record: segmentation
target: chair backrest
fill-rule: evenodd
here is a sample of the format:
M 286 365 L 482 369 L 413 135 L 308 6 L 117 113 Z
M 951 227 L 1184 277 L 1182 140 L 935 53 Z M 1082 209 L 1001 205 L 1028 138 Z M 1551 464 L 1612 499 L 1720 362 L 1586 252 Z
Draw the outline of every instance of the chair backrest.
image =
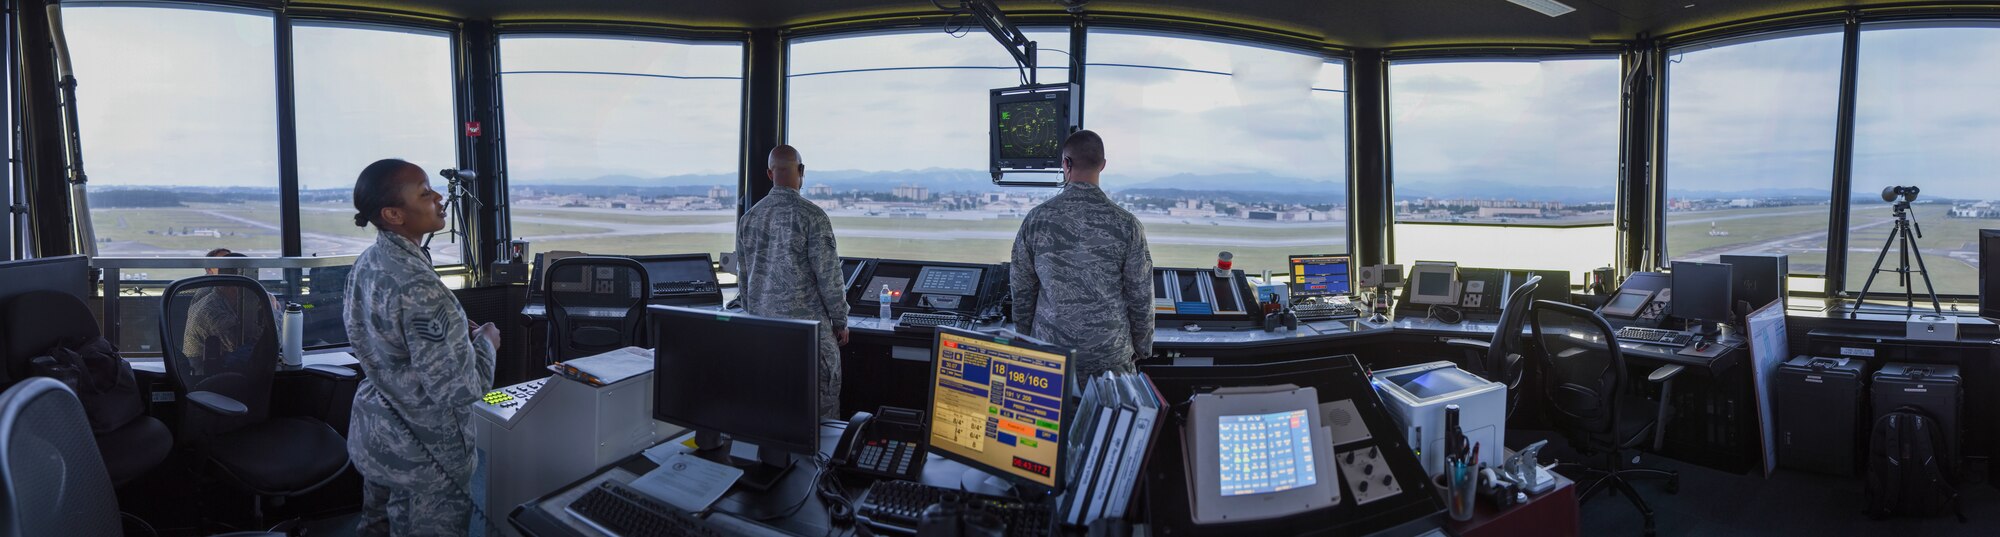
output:
M 30 378 L 0 393 L 0 500 L 0 537 L 53 535 L 118 536 L 122 531 L 115 490 L 78 397 L 60 382 L 49 378 Z
M 74 340 L 99 337 L 98 321 L 81 299 L 67 292 L 52 290 L 35 290 L 18 295 L 5 303 L 4 320 L 0 322 L 7 327 L 4 347 L 4 365 L 0 370 L 0 386 L 4 386 L 13 378 L 26 378 L 28 361 L 35 357 L 47 355 L 54 346 Z
M 629 346 L 645 346 L 645 310 L 651 287 L 648 274 L 643 265 L 629 258 L 601 256 L 577 256 L 562 258 L 551 263 L 542 280 L 543 294 L 550 323 L 549 360 L 558 361 L 594 355 Z
M 1506 304 L 1502 311 L 1494 338 L 1491 343 L 1486 365 L 1490 368 L 1503 365 L 1505 356 L 1509 354 L 1518 354 L 1522 352 L 1521 337 L 1521 330 L 1534 301 L 1531 297 L 1541 283 L 1541 276 L 1530 276 L 1528 280 L 1509 293 Z
M 247 277 L 232 275 L 205 275 L 178 280 L 168 285 L 162 302 L 161 331 L 166 370 L 181 401 L 189 392 L 208 391 L 228 397 L 248 407 L 248 414 L 230 419 L 187 411 L 192 405 L 183 403 L 183 438 L 197 443 L 208 435 L 225 433 L 241 426 L 264 421 L 269 412 L 271 387 L 279 357 L 274 305 L 264 286 Z
M 1628 386 L 1624 359 L 1613 330 L 1603 318 L 1591 310 L 1554 301 L 1541 300 L 1532 309 L 1533 331 L 1542 348 L 1539 371 L 1544 392 L 1558 428 L 1574 439 L 1611 433 L 1615 430 L 1619 394 Z

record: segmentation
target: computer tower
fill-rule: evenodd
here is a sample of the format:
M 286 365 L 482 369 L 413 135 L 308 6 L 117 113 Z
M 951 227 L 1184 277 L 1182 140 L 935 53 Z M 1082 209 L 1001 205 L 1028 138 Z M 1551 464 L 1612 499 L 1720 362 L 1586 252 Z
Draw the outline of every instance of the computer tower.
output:
M 1777 463 L 1782 467 L 1843 476 L 1853 476 L 1856 464 L 1857 444 L 1864 435 L 1857 434 L 1863 401 L 1865 360 L 1798 356 L 1778 366 L 1772 381 L 1776 425 Z
M 1739 302 L 1749 302 L 1751 312 L 1760 309 L 1772 301 L 1782 299 L 1787 293 L 1788 256 L 1784 254 L 1725 254 L 1720 257 L 1720 263 L 1732 265 L 1733 287 L 1732 297 Z
M 1919 407 L 1936 421 L 1945 434 L 1945 445 L 1938 449 L 1945 461 L 1944 467 L 1950 472 L 1957 472 L 1960 467 L 1961 442 L 1962 434 L 1960 417 L 1963 409 L 1963 381 L 1957 366 L 1907 363 L 1888 363 L 1872 375 L 1870 425 L 1879 417 L 1905 406 Z

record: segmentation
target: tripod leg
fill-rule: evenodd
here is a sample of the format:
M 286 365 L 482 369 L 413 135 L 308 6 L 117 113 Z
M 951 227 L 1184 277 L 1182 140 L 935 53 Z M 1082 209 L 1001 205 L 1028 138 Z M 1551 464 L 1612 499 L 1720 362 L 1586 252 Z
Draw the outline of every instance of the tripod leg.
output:
M 1914 238 L 1914 234 L 1906 234 L 1905 239 L 1910 254 L 1917 260 L 1917 272 L 1921 275 L 1935 313 L 1942 313 L 1941 304 L 1936 294 L 1925 264 Z M 1913 291 L 1913 286 L 1906 285 L 1906 293 Z M 1907 300 L 1913 303 L 1913 299 Z
M 1899 235 L 1897 231 L 1893 229 L 1890 235 L 1886 240 L 1860 293 L 1857 297 L 1854 307 L 1854 311 L 1850 311 L 1850 318 L 1855 318 L 1864 303 L 1873 282 L 1880 271 L 1881 266 L 1890 248 L 1894 245 Z

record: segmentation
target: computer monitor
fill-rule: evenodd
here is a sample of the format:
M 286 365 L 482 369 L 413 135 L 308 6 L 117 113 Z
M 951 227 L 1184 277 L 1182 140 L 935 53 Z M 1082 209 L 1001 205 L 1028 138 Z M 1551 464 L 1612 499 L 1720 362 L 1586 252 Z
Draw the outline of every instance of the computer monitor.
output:
M 1291 293 L 1293 297 L 1308 297 L 1346 295 L 1351 292 L 1350 258 L 1345 255 L 1319 254 L 1317 255 L 1294 255 L 1289 257 L 1291 272 Z
M 708 254 L 699 254 L 682 254 L 639 256 L 627 256 L 643 265 L 648 274 L 648 280 L 653 289 L 649 290 L 649 297 L 672 293 L 712 291 L 715 287 L 717 280 L 712 262 Z
M 1979 280 L 1980 316 L 1990 319 L 2000 319 L 2000 229 L 1981 229 L 1979 233 Z
M 930 404 L 930 451 L 1039 492 L 1059 490 L 1065 468 L 1063 432 L 1074 407 L 1069 394 L 1071 379 L 1070 351 L 1029 341 L 1014 334 L 998 335 L 940 326 L 935 337 Z
M 1075 116 L 1077 92 L 1072 84 L 1048 84 L 994 89 L 990 91 L 991 109 L 991 135 L 990 168 L 994 173 L 1011 170 L 1053 170 L 1061 168 L 1061 146 L 1067 136 L 1080 125 Z
M 1455 305 L 1458 298 L 1456 275 L 1457 271 L 1456 264 L 1451 262 L 1441 262 L 1419 261 L 1414 264 L 1409 273 L 1410 285 L 1410 301 L 1415 304 L 1426 305 Z
M 709 434 L 720 433 L 758 445 L 760 461 L 729 460 L 747 471 L 738 483 L 756 490 L 765 490 L 791 467 L 787 454 L 817 455 L 819 442 L 819 342 L 816 322 L 771 318 L 709 310 L 656 305 L 647 307 L 655 349 L 653 418 Z M 725 458 L 727 449 L 708 451 L 707 456 Z
M 1685 320 L 1699 322 L 1704 325 L 1703 332 L 1707 332 L 1707 326 L 1713 323 L 1730 322 L 1734 317 L 1733 280 L 1732 267 L 1726 264 L 1677 261 L 1672 263 L 1671 272 L 1672 283 L 1671 316 Z

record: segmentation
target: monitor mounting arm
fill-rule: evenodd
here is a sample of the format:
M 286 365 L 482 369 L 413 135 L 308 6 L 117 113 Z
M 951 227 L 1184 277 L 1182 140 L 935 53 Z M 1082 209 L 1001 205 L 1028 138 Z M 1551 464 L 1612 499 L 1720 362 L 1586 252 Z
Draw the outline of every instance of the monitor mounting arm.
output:
M 1011 22 L 992 0 L 961 0 L 961 13 L 969 13 L 991 35 L 1006 48 L 1016 61 L 1026 71 L 1029 85 L 1036 85 L 1037 49 L 1036 42 L 1028 40 L 1018 27 Z

